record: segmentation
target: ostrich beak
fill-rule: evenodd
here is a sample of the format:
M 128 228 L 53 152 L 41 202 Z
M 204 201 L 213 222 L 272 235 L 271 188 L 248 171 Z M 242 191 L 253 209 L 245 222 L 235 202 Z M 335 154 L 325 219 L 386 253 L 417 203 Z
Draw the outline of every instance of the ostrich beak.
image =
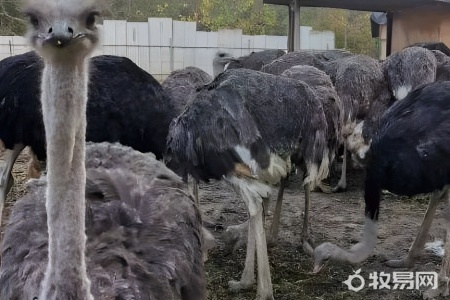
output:
M 315 274 L 319 273 L 321 270 L 323 266 L 324 265 L 316 264 L 315 265 L 312 273 Z
M 48 44 L 48 45 L 56 47 L 61 48 L 67 45 L 73 40 L 74 36 L 73 29 L 70 27 L 64 22 L 58 21 L 60 22 L 55 22 L 52 27 L 49 28 L 49 33 L 45 39 L 44 43 Z

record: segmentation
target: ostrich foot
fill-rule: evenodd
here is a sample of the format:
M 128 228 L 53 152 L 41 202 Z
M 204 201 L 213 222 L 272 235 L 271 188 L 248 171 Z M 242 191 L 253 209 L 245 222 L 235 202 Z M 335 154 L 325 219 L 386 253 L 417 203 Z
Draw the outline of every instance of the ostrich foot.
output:
M 324 193 L 328 194 L 332 193 L 333 189 L 330 186 L 330 185 L 321 181 L 316 187 L 314 190 L 315 192 L 319 192 L 320 191 Z
M 239 249 L 244 247 L 247 243 L 248 227 L 248 221 L 238 225 L 228 226 L 224 234 L 224 245 L 225 243 L 224 252 L 225 255 L 232 253 Z
M 386 261 L 386 265 L 393 268 L 409 268 L 413 267 L 415 261 L 407 256 L 403 258 L 395 260 L 396 259 Z
M 340 182 L 333 188 L 332 187 L 332 192 L 334 193 L 343 192 L 347 191 L 347 187 L 346 184 L 344 184 Z
M 246 290 L 252 289 L 256 281 L 254 277 L 250 280 L 245 280 L 238 281 L 232 280 L 228 282 L 230 292 L 237 293 L 241 291 Z

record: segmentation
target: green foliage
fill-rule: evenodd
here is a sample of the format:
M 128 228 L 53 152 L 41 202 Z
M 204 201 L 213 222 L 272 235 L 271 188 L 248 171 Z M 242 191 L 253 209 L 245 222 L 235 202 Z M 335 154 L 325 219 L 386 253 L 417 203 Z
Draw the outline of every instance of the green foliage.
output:
M 316 30 L 331 30 L 335 32 L 335 48 L 346 49 L 354 53 L 366 54 L 372 56 L 376 56 L 377 52 L 375 41 L 371 38 L 370 19 L 370 13 L 368 12 L 353 11 L 337 9 L 319 8 L 302 8 L 300 19 L 303 26 L 311 26 Z
M 19 5 L 18 1 L 4 0 L 0 0 L 0 35 L 22 35 L 25 31 L 25 22 L 23 21 L 23 17 L 20 11 Z

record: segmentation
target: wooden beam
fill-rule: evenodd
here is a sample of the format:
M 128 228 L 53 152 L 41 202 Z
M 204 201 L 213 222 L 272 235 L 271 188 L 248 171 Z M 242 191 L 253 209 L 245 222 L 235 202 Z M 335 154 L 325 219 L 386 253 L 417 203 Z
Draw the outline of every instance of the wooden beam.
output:
M 288 42 L 288 52 L 297 51 L 295 50 L 300 50 L 300 0 L 291 0 L 291 2 L 289 6 L 289 19 Z
M 326 7 L 366 11 L 378 11 L 382 12 L 389 11 L 395 11 L 432 4 L 441 3 L 449 4 L 450 0 L 301 0 L 301 7 Z M 291 0 L 263 0 L 263 2 L 267 4 L 284 5 L 290 5 Z

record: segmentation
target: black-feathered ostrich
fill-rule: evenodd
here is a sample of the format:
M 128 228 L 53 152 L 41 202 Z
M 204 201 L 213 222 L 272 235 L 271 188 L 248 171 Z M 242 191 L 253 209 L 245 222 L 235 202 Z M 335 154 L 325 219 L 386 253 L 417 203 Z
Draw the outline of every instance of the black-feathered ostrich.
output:
M 230 289 L 239 290 L 251 287 L 255 283 L 254 268 L 254 256 L 256 250 L 258 267 L 257 286 L 257 299 L 272 299 L 273 295 L 263 223 L 263 199 L 269 197 L 270 189 L 267 183 L 277 184 L 290 170 L 290 160 L 307 170 L 304 182 L 306 194 L 305 200 L 308 207 L 310 185 L 315 185 L 328 175 L 328 151 L 326 141 L 327 127 L 322 105 L 316 98 L 313 91 L 306 84 L 296 80 L 245 69 L 227 70 L 217 77 L 213 82 L 202 89 L 183 113 L 172 122 L 168 138 L 168 155 L 174 163 L 184 166 L 184 172 L 204 181 L 211 179 L 226 179 L 242 197 L 248 209 L 249 216 L 247 252 L 244 270 L 240 281 L 230 281 Z M 305 222 L 302 235 L 304 242 L 308 237 L 308 208 L 305 206 Z
M 260 51 L 253 52 L 248 55 L 236 58 L 228 63 L 227 69 L 233 69 L 242 68 L 260 71 L 264 65 L 265 65 L 282 56 L 286 54 L 286 52 L 282 50 L 276 49 L 269 49 Z
M 366 172 L 365 189 L 365 222 L 364 231 L 361 241 L 346 251 L 330 243 L 325 243 L 317 247 L 314 251 L 316 272 L 325 261 L 330 259 L 355 264 L 364 261 L 372 251 L 375 246 L 377 238 L 377 223 L 380 210 L 381 190 L 386 189 L 396 194 L 409 196 L 425 193 L 432 193 L 428 208 L 418 234 L 406 257 L 400 260 L 391 260 L 387 264 L 394 267 L 411 267 L 415 259 L 420 253 L 425 243 L 438 202 L 442 199 L 449 201 L 448 190 L 450 183 L 450 82 L 435 82 L 417 89 L 402 100 L 395 103 L 381 118 L 379 132 L 373 139 L 369 153 L 370 157 Z M 450 230 L 448 230 L 445 253 L 445 257 L 442 264 L 440 275 L 444 285 L 442 289 L 427 292 L 431 294 L 442 292 L 448 296 L 448 281 L 450 269 Z
M 341 178 L 333 191 L 340 191 L 346 189 L 347 150 L 353 153 L 358 153 L 363 158 L 368 149 L 362 136 L 363 121 L 373 103 L 387 103 L 391 97 L 382 70 L 381 63 L 376 60 L 365 55 L 355 55 L 332 61 L 326 64 L 326 72 L 330 77 L 335 87 L 337 93 L 342 103 L 344 118 L 344 126 L 342 130 L 344 150 Z
M 308 65 L 313 66 L 321 70 L 324 70 L 324 63 L 313 54 L 307 51 L 301 50 L 299 51 L 290 52 L 282 56 L 263 66 L 264 67 L 260 70 L 264 72 L 275 75 L 280 75 L 289 68 L 293 66 L 300 65 Z
M 170 122 L 177 115 L 172 100 L 167 97 L 159 83 L 150 75 L 127 58 L 114 56 L 102 55 L 90 59 L 89 70 L 90 78 L 88 94 L 87 115 L 88 123 L 86 135 L 87 141 L 100 142 L 104 141 L 119 142 L 141 152 L 153 152 L 158 159 L 162 158 L 165 149 L 166 139 Z M 15 160 L 25 146 L 29 146 L 40 161 L 46 159 L 45 140 L 45 133 L 42 119 L 41 104 L 39 100 L 41 75 L 43 68 L 43 60 L 33 52 L 6 58 L 0 62 L 0 124 L 0 139 L 4 144 L 6 149 L 2 153 L 2 157 L 6 164 L 0 175 L 0 218 L 4 202 L 13 182 L 11 171 Z
M 88 89 L 88 57 L 98 43 L 98 33 L 94 18 L 98 14 L 94 1 L 88 0 L 62 1 L 30 0 L 24 10 L 29 17 L 28 40 L 45 60 L 42 78 L 42 108 L 46 133 L 48 170 L 47 177 L 32 184 L 28 195 L 16 202 L 2 245 L 2 262 L 0 272 L 0 295 L 2 299 L 206 299 L 201 255 L 201 222 L 200 215 L 179 177 L 153 158 L 119 145 L 99 144 L 88 147 L 87 169 L 85 163 L 86 107 Z

